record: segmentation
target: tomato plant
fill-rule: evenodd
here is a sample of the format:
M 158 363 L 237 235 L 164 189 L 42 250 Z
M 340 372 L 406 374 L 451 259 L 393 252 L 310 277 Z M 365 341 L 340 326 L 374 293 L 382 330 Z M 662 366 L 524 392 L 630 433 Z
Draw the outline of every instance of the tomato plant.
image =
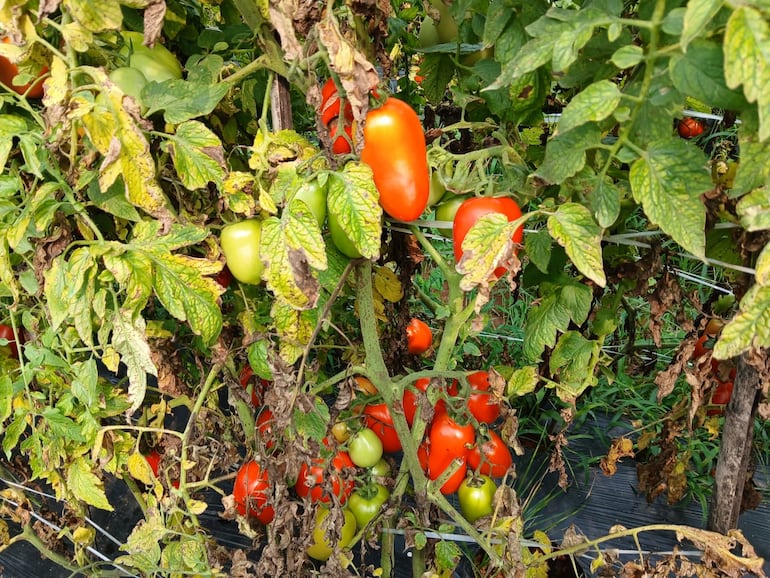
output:
M 333 541 L 328 540 L 326 530 L 324 526 L 324 520 L 329 516 L 329 510 L 324 507 L 318 507 L 315 516 L 313 535 L 313 543 L 306 549 L 306 553 L 312 558 L 319 561 L 327 561 L 335 549 Z M 337 538 L 336 543 L 336 547 L 340 549 L 346 548 L 352 541 L 355 535 L 356 529 L 356 519 L 353 513 L 348 509 L 343 509 L 344 520 L 340 534 Z
M 6 346 L 3 346 L 3 349 L 7 350 L 10 355 L 14 358 L 19 359 L 19 353 L 15 335 L 12 326 L 5 324 L 0 324 L 0 339 L 4 339 L 8 342 Z
M 381 460 L 383 453 L 383 444 L 379 437 L 370 428 L 363 428 L 352 435 L 348 443 L 348 452 L 353 463 L 358 466 L 364 468 L 372 467 Z
M 483 434 L 477 437 L 476 443 L 471 449 L 468 454 L 468 464 L 470 468 L 479 473 L 496 478 L 504 476 L 514 462 L 509 448 L 498 434 L 494 431 L 490 429 L 486 429 Z
M 260 256 L 262 222 L 257 219 L 249 219 L 228 225 L 222 229 L 220 237 L 221 248 L 227 262 L 227 266 L 235 278 L 242 283 L 255 284 L 261 283 L 264 266 Z
M 325 487 L 327 478 L 326 467 L 326 462 L 323 458 L 319 457 L 313 460 L 311 464 L 303 463 L 300 468 L 294 491 L 302 498 L 309 497 L 312 502 L 328 503 L 331 499 Z M 340 450 L 331 459 L 331 467 L 332 471 L 329 475 L 328 480 L 331 484 L 332 490 L 342 503 L 346 501 L 355 486 L 353 480 L 342 478 L 344 470 L 355 467 L 348 453 Z
M 355 517 L 358 529 L 363 529 L 380 513 L 383 507 L 390 497 L 390 492 L 386 487 L 379 483 L 372 483 L 357 489 L 351 495 L 348 502 L 348 507 Z
M 393 218 L 403 221 L 412 221 L 421 216 L 428 203 L 430 188 L 430 177 L 427 163 L 425 139 L 421 123 L 415 111 L 403 101 L 390 96 L 382 106 L 368 112 L 364 128 L 364 146 L 361 152 L 361 160 L 371 167 L 375 184 L 380 195 L 379 201 L 384 211 Z
M 497 487 L 493 480 L 489 476 L 482 475 L 467 478 L 461 484 L 458 490 L 458 499 L 460 507 L 460 511 L 467 520 L 472 523 L 481 518 L 492 514 L 494 510 L 494 497 Z
M 522 213 L 516 201 L 509 197 L 473 197 L 462 203 L 455 214 L 453 225 L 453 248 L 456 262 L 460 261 L 463 254 L 462 244 L 468 232 L 472 227 L 482 216 L 492 213 L 501 213 L 511 222 L 521 217 Z M 523 227 L 518 227 L 511 238 L 514 243 L 521 243 L 523 239 Z M 505 268 L 499 267 L 495 271 L 495 275 L 500 278 L 505 272 Z
M 678 133 L 682 138 L 689 139 L 699 136 L 704 133 L 704 124 L 699 120 L 692 117 L 685 117 L 677 122 L 677 129 Z
M 488 372 L 484 371 L 478 371 L 468 376 L 468 381 L 471 387 L 471 391 L 467 401 L 468 408 L 471 413 L 479 423 L 492 424 L 500 415 L 501 410 L 500 404 L 489 390 L 490 386 Z
M 383 451 L 387 453 L 395 453 L 402 449 L 401 443 L 397 433 L 393 425 L 393 420 L 387 405 L 383 403 L 377 404 L 370 404 L 365 407 L 363 413 L 367 427 L 372 430 L 381 441 L 383 446 Z
M 43 76 L 47 74 L 48 68 L 44 67 L 41 71 L 37 80 L 23 85 L 14 84 L 13 80 L 19 73 L 18 67 L 5 56 L 0 56 L 0 82 L 20 95 L 26 95 L 27 98 L 38 99 L 42 98 L 44 94 L 44 80 Z M 2 40 L 3 43 L 10 44 L 11 40 L 7 37 Z
M 275 512 L 273 506 L 268 504 L 270 500 L 269 493 L 270 486 L 267 471 L 255 460 L 250 460 L 241 465 L 236 477 L 233 488 L 233 494 L 237 510 L 242 515 L 254 518 L 266 526 L 273 520 Z
M 424 322 L 416 318 L 412 318 L 406 327 L 407 345 L 407 349 L 410 354 L 418 355 L 428 350 L 432 344 L 432 333 L 430 327 Z

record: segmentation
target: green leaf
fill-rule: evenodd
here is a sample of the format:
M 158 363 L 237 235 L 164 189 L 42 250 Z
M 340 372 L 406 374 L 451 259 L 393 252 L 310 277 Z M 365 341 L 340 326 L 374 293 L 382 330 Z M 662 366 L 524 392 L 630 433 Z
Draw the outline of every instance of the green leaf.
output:
M 365 258 L 376 258 L 379 254 L 381 242 L 381 224 L 382 210 L 378 202 L 379 196 L 372 177 L 371 167 L 361 162 L 352 162 L 345 165 L 342 171 L 329 173 L 327 203 L 328 213 L 335 215 L 340 226 L 347 237 Z
M 451 541 L 441 540 L 435 545 L 435 553 L 437 565 L 441 568 L 445 568 L 448 569 L 457 567 L 458 564 L 463 554 L 458 545 Z
M 770 137 L 770 25 L 759 9 L 748 6 L 739 6 L 732 14 L 727 23 L 724 41 L 725 65 L 725 76 L 728 88 L 736 88 L 742 85 L 744 94 L 748 102 L 757 102 L 759 115 L 759 140 L 763 141 Z
M 695 39 L 703 35 L 706 27 L 721 9 L 724 4 L 723 0 L 690 0 L 687 4 L 684 19 L 684 25 L 680 40 L 683 50 L 687 51 L 689 43 Z
M 755 264 L 755 274 L 756 282 L 761 285 L 770 285 L 770 244 L 766 244 L 760 253 Z
M 577 325 L 582 325 L 590 310 L 592 298 L 592 292 L 590 288 L 581 284 L 571 282 L 561 286 L 557 286 L 540 300 L 539 304 L 535 305 L 528 310 L 525 328 L 524 347 L 525 356 L 532 361 L 538 359 L 547 346 L 552 348 L 556 342 L 557 333 L 566 331 L 571 320 Z
M 701 259 L 705 256 L 705 225 L 706 209 L 699 196 L 713 187 L 710 175 L 706 167 L 706 158 L 701 149 L 681 139 L 668 138 L 651 144 L 641 157 L 632 164 L 629 177 L 634 198 L 641 204 L 649 219 L 684 248 Z
M 548 217 L 548 229 L 551 235 L 558 243 L 564 247 L 570 259 L 579 271 L 591 279 L 601 287 L 606 286 L 606 279 L 603 268 L 601 240 L 602 240 L 602 230 L 595 222 L 588 208 L 576 203 L 566 203 L 559 206 L 556 212 Z
M 175 79 L 159 83 L 150 81 L 143 90 L 141 95 L 144 103 L 148 108 L 146 116 L 150 116 L 162 110 L 164 118 L 168 123 L 177 124 L 211 113 L 220 101 L 227 93 L 229 85 L 225 83 L 212 84 Z
M 420 73 L 423 77 L 422 86 L 427 101 L 436 104 L 441 102 L 445 95 L 447 87 L 454 76 L 455 70 L 455 66 L 449 54 L 437 53 L 430 54 L 425 54 L 420 65 Z
M 262 225 L 261 254 L 266 266 L 267 287 L 281 299 L 296 309 L 309 309 L 315 307 L 319 294 L 319 286 L 315 272 L 312 268 L 325 269 L 327 265 L 323 239 L 315 217 L 304 202 L 296 200 L 290 203 L 289 210 L 284 211 L 281 218 L 271 217 L 264 220 Z
M 87 361 L 73 365 L 73 368 L 76 372 L 76 376 L 71 383 L 71 392 L 84 406 L 98 408 L 98 371 L 94 358 L 89 358 Z
M 529 41 L 519 52 L 516 58 L 504 64 L 500 76 L 490 85 L 484 90 L 492 90 L 510 85 L 516 79 L 526 74 L 535 70 L 550 61 L 552 57 L 554 48 L 554 39 L 537 38 Z
M 770 229 L 770 196 L 768 188 L 759 188 L 750 192 L 741 198 L 736 207 L 736 212 L 740 219 L 742 227 L 748 231 L 757 231 Z
M 594 29 L 593 25 L 580 25 L 564 29 L 556 39 L 553 46 L 552 65 L 554 72 L 565 72 L 578 58 L 581 50 L 592 38 Z
M 104 192 L 100 187 L 98 181 L 94 180 L 89 185 L 86 190 L 90 201 L 98 208 L 113 215 L 126 220 L 134 222 L 138 221 L 142 218 L 139 213 L 126 197 L 124 185 L 117 181 L 111 185 Z
M 222 328 L 222 312 L 217 298 L 225 291 L 213 278 L 206 276 L 216 273 L 221 267 L 214 261 L 202 258 L 195 258 L 184 255 L 156 252 L 149 252 L 154 268 L 153 287 L 160 301 L 170 314 L 180 321 L 187 321 L 195 334 L 200 335 L 208 346 L 215 341 Z
M 0 427 L 11 416 L 13 408 L 13 384 L 9 375 L 5 374 L 0 377 Z
M 641 46 L 634 45 L 628 45 L 620 48 L 613 53 L 611 61 L 621 70 L 635 66 L 641 62 L 644 58 L 644 52 Z
M 463 291 L 469 291 L 479 285 L 487 285 L 495 270 L 509 260 L 514 251 L 512 236 L 521 223 L 512 223 L 507 220 L 506 216 L 500 213 L 491 213 L 482 216 L 468 231 L 462 243 L 463 255 L 456 267 L 457 271 L 463 275 L 460 286 Z
M 545 160 L 535 173 L 539 177 L 548 183 L 558 184 L 577 173 L 585 166 L 586 158 L 586 150 L 601 144 L 601 132 L 595 124 L 590 123 L 556 135 L 546 144 Z
M 279 338 L 279 355 L 287 364 L 292 364 L 301 357 L 312 336 L 315 325 L 315 310 L 298 311 L 289 304 L 276 298 L 271 309 L 271 314 L 276 332 Z
M 515 13 L 504 0 L 490 0 L 486 12 L 486 17 L 484 23 L 484 29 L 482 37 L 484 45 L 489 46 L 494 45 L 507 28 L 510 20 L 513 19 Z
M 714 348 L 713 354 L 716 359 L 727 359 L 739 355 L 752 347 L 758 348 L 770 346 L 770 285 L 755 284 L 749 289 L 741 300 L 739 313 L 729 322 L 724 327 Z
M 525 235 L 524 239 L 525 249 L 530 260 L 538 269 L 544 273 L 548 273 L 548 268 L 551 255 L 552 239 L 550 234 L 546 228 L 539 231 Z
M 297 434 L 304 438 L 310 438 L 320 442 L 327 434 L 330 418 L 330 412 L 328 407 L 320 397 L 314 397 L 314 408 L 307 412 L 298 407 L 295 408 L 293 419 Z
M 93 473 L 90 464 L 82 457 L 77 457 L 67 470 L 67 487 L 77 499 L 81 500 L 90 505 L 106 511 L 114 511 L 105 494 L 102 481 Z
M 26 431 L 28 425 L 27 420 L 28 414 L 24 412 L 16 415 L 11 423 L 4 429 L 3 434 L 2 447 L 7 459 L 10 459 L 12 453 L 18 444 L 22 434 Z
M 147 374 L 157 376 L 157 370 L 151 359 L 151 354 L 146 335 L 145 320 L 140 316 L 132 316 L 131 312 L 124 310 L 113 312 L 112 318 L 113 336 L 112 345 L 120 355 L 122 362 L 127 366 L 127 374 L 129 381 L 128 398 L 131 405 L 130 412 L 135 411 L 142 403 L 146 394 L 147 382 Z
M 273 379 L 272 371 L 269 362 L 269 342 L 265 339 L 261 339 L 250 344 L 247 349 L 248 362 L 253 371 L 259 378 L 269 380 Z
M 621 193 L 615 184 L 608 180 L 604 180 L 596 179 L 594 189 L 588 194 L 591 207 L 595 218 L 600 227 L 607 228 L 614 224 L 620 214 L 621 202 Z
M 0 114 L 0 167 L 5 167 L 10 152 L 14 147 L 14 139 L 28 131 L 28 126 L 26 120 L 20 116 L 5 114 Z
M 557 126 L 559 132 L 567 132 L 590 121 L 601 121 L 612 115 L 620 102 L 621 94 L 615 83 L 605 79 L 592 84 L 574 96 L 564 110 Z
M 108 30 L 116 30 L 120 28 L 123 20 L 122 16 L 121 7 L 118 0 L 100 0 L 98 3 L 91 0 L 64 0 L 63 4 L 73 18 L 85 28 L 92 32 L 100 32 Z
M 748 106 L 741 92 L 729 89 L 725 83 L 724 56 L 721 45 L 703 40 L 692 42 L 686 54 L 672 57 L 669 65 L 673 82 L 678 91 L 712 107 L 734 110 L 740 110 Z
M 515 370 L 507 381 L 506 390 L 506 396 L 510 399 L 523 396 L 533 392 L 536 388 L 539 382 L 539 378 L 537 374 L 537 367 L 530 365 Z
M 194 121 L 188 121 L 181 124 L 174 135 L 168 137 L 173 160 L 176 171 L 185 188 L 192 190 L 206 187 L 212 181 L 218 188 L 222 187 L 225 174 L 224 150 L 218 136 L 200 122 Z
M 558 397 L 566 403 L 573 403 L 586 388 L 596 384 L 597 379 L 594 373 L 600 350 L 600 344 L 596 341 L 588 340 L 576 331 L 568 331 L 561 336 L 549 359 L 549 367 L 551 374 L 555 375 L 558 381 L 555 385 Z

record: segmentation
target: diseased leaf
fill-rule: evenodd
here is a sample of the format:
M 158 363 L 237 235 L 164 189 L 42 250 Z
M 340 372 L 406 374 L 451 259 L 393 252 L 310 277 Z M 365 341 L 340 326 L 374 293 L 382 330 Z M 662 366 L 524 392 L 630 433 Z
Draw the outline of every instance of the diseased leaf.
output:
M 328 407 L 320 397 L 315 397 L 314 402 L 315 406 L 313 411 L 306 412 L 297 407 L 294 412 L 294 423 L 298 435 L 321 442 L 327 434 L 330 418 L 330 412 Z
M 713 187 L 703 151 L 690 143 L 672 138 L 652 143 L 641 157 L 632 164 L 629 177 L 634 198 L 640 203 L 651 222 L 657 225 L 685 249 L 701 259 L 705 256 L 705 225 L 706 209 L 699 196 Z
M 274 326 L 279 338 L 279 355 L 287 364 L 293 364 L 301 356 L 311 337 L 315 326 L 316 310 L 298 311 L 289 304 L 276 298 L 271 309 L 271 316 L 273 320 Z
M 463 255 L 456 267 L 457 271 L 464 275 L 459 286 L 465 291 L 469 291 L 479 285 L 487 285 L 495 270 L 510 258 L 514 250 L 512 236 L 521 223 L 511 224 L 504 214 L 498 213 L 490 213 L 481 217 L 468 231 L 462 243 Z
M 549 368 L 552 375 L 557 379 L 556 388 L 558 397 L 567 403 L 573 403 L 584 390 L 598 382 L 594 373 L 600 350 L 600 342 L 589 340 L 576 331 L 568 331 L 560 337 L 549 359 Z
M 550 234 L 565 250 L 570 259 L 579 271 L 602 287 L 606 286 L 606 279 L 603 268 L 601 240 L 602 240 L 602 230 L 593 219 L 589 210 L 585 207 L 576 203 L 566 203 L 559 206 L 556 212 L 549 216 L 547 223 Z
M 379 196 L 372 177 L 371 167 L 358 161 L 346 164 L 341 172 L 329 173 L 327 204 L 328 214 L 335 215 L 343 232 L 365 258 L 376 258 L 379 254 L 381 242 L 381 225 L 382 209 L 378 203 Z
M 534 174 L 549 183 L 559 184 L 577 173 L 585 166 L 586 158 L 586 150 L 599 145 L 601 140 L 601 133 L 597 125 L 589 123 L 568 131 L 559 133 L 547 143 L 544 162 Z
M 166 122 L 177 124 L 211 113 L 220 101 L 227 93 L 229 86 L 225 83 L 212 84 L 178 79 L 172 79 L 161 83 L 149 82 L 142 92 L 142 99 L 147 108 L 146 117 L 161 111 Z
M 620 214 L 621 202 L 621 195 L 620 191 L 615 184 L 608 180 L 604 180 L 596 179 L 594 189 L 588 194 L 594 216 L 599 226 L 603 228 L 608 228 L 614 224 Z
M 691 0 L 687 3 L 684 18 L 683 29 L 680 41 L 682 45 L 683 50 L 687 51 L 689 43 L 697 37 L 701 36 L 706 27 L 717 14 L 724 4 L 723 0 Z
M 535 360 L 539 358 L 546 346 L 553 347 L 556 342 L 557 333 L 566 331 L 571 320 L 578 326 L 583 324 L 587 317 L 590 310 L 592 298 L 592 292 L 589 287 L 575 282 L 570 282 L 564 285 L 551 287 L 551 291 L 528 310 L 525 328 L 524 347 L 524 353 L 528 359 Z
M 116 30 L 120 28 L 122 23 L 122 12 L 118 0 L 100 0 L 98 3 L 91 0 L 63 0 L 63 4 L 75 20 L 91 32 L 101 32 L 107 30 Z
M 91 467 L 84 457 L 78 457 L 70 465 L 67 470 L 67 487 L 77 499 L 81 500 L 90 505 L 106 511 L 115 511 L 108 501 L 104 490 L 103 483 L 92 471 Z
M 763 187 L 754 190 L 743 196 L 737 204 L 736 209 L 737 214 L 740 218 L 741 224 L 747 231 L 757 231 L 770 229 L 770 190 Z
M 591 121 L 601 121 L 612 115 L 620 102 L 621 94 L 616 84 L 607 80 L 601 80 L 590 85 L 573 97 L 563 111 L 557 127 L 558 132 L 565 132 Z
M 143 402 L 146 392 L 148 374 L 157 376 L 157 370 L 152 362 L 150 350 L 146 337 L 145 322 L 143 318 L 139 316 L 133 319 L 130 311 L 121 310 L 113 313 L 112 317 L 113 337 L 112 345 L 120 355 L 122 362 L 126 365 L 129 382 L 128 393 L 128 398 L 131 405 L 130 412 L 134 412 Z
M 740 305 L 740 311 L 724 327 L 714 348 L 713 355 L 715 359 L 728 359 L 739 355 L 752 347 L 770 347 L 770 285 L 764 285 L 756 284 L 749 289 L 741 300 Z
M 27 122 L 23 117 L 7 114 L 0 114 L 0 167 L 5 167 L 9 154 L 14 146 L 14 139 L 27 132 L 28 128 Z
M 220 189 L 225 175 L 224 164 L 224 153 L 221 142 L 217 136 L 202 123 L 195 121 L 186 121 L 177 128 L 176 133 L 168 138 L 174 164 L 177 173 L 185 188 L 192 190 L 206 187 L 210 181 Z
M 506 396 L 509 398 L 520 397 L 534 392 L 539 382 L 539 378 L 537 374 L 537 368 L 533 365 L 529 365 L 515 370 L 507 382 L 506 389 Z

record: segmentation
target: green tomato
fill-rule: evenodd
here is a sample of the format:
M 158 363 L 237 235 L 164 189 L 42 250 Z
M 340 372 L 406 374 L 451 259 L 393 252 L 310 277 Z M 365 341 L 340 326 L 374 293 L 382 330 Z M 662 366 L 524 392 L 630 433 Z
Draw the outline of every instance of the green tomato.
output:
M 333 243 L 342 254 L 352 259 L 359 258 L 363 256 L 358 250 L 354 244 L 345 233 L 342 229 L 334 213 L 329 211 L 328 218 L 328 225 L 331 238 Z
M 262 222 L 257 219 L 249 219 L 226 226 L 222 229 L 220 240 L 221 247 L 228 267 L 233 276 L 241 283 L 260 284 L 264 266 L 260 256 Z
M 134 68 L 126 67 L 119 67 L 112 71 L 109 75 L 110 80 L 125 94 L 134 98 L 141 107 L 143 106 L 141 95 L 142 90 L 147 83 L 147 79 L 141 71 Z
M 289 200 L 299 199 L 305 203 L 318 222 L 319 227 L 323 227 L 327 212 L 326 201 L 326 188 L 319 183 L 318 179 L 314 179 L 304 183 L 293 195 Z
M 435 211 L 435 216 L 437 221 L 453 222 L 456 214 L 460 206 L 468 197 L 458 196 L 447 194 L 445 200 L 437 205 Z M 444 237 L 451 238 L 453 230 L 451 226 L 448 228 L 442 228 L 438 229 L 439 233 Z
M 375 480 L 387 478 L 391 475 L 391 467 L 388 461 L 384 458 L 382 458 L 373 466 L 369 470 L 372 476 Z
M 432 17 L 426 16 L 423 20 L 420 27 L 418 35 L 418 46 L 421 48 L 426 48 L 431 47 L 439 43 L 439 38 L 436 24 Z
M 348 442 L 348 452 L 353 463 L 358 466 L 364 468 L 374 467 L 382 458 L 383 452 L 383 444 L 375 432 L 368 428 L 363 428 L 354 434 Z
M 378 483 L 372 483 L 353 492 L 348 499 L 348 507 L 355 517 L 357 528 L 360 530 L 366 527 L 381 511 L 384 505 L 390 497 L 390 492 L 386 487 Z
M 442 0 L 431 0 L 431 3 L 441 16 L 436 24 L 437 35 L 440 43 L 454 42 L 457 38 L 458 34 L 458 25 L 452 16 L 448 5 Z
M 442 182 L 438 171 L 433 171 L 431 175 L 430 184 L 430 190 L 428 203 L 427 207 L 434 207 L 442 198 L 445 195 L 446 191 Z
M 333 545 L 326 539 L 326 531 L 323 527 L 323 522 L 330 512 L 326 507 L 319 507 L 316 512 L 313 534 L 313 543 L 307 548 L 306 553 L 312 558 L 319 561 L 326 561 L 331 555 L 334 550 Z M 337 545 L 341 549 L 346 547 L 351 543 L 356 531 L 356 518 L 350 510 L 346 509 L 343 511 L 344 517 L 344 521 L 340 536 L 338 536 Z
M 182 67 L 176 57 L 168 49 L 158 42 L 151 48 L 143 44 L 143 33 L 128 31 L 120 31 L 124 41 L 124 45 L 119 53 L 128 60 L 129 67 L 139 70 L 144 74 L 148 81 L 162 82 L 165 80 L 182 78 Z
M 461 512 L 466 519 L 472 523 L 482 517 L 492 514 L 494 509 L 493 505 L 494 501 L 494 497 L 497 487 L 494 481 L 489 476 L 483 475 L 467 478 L 462 482 L 458 490 L 458 498 Z

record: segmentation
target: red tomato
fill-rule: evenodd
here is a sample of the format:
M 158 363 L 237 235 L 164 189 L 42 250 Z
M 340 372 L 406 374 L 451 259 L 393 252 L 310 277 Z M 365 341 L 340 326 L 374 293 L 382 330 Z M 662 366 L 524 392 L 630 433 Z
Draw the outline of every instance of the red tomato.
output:
M 274 446 L 275 442 L 273 438 L 273 415 L 271 410 L 267 408 L 263 408 L 259 413 L 256 422 L 256 429 L 259 436 L 264 442 L 267 449 L 270 449 Z
M 246 364 L 242 370 L 239 378 L 241 385 L 248 390 L 250 384 L 252 384 L 251 397 L 253 406 L 258 407 L 262 405 L 262 397 L 266 388 L 270 385 L 270 381 L 260 378 L 257 380 L 252 380 L 254 373 L 250 365 Z M 255 381 L 253 385 L 251 381 Z
M 368 112 L 364 128 L 364 145 L 361 155 L 361 160 L 370 166 L 373 172 L 374 181 L 380 196 L 379 203 L 388 215 L 402 221 L 412 221 L 420 217 L 428 203 L 430 188 L 430 176 L 427 161 L 425 137 L 419 117 L 409 105 L 390 96 L 381 107 Z
M 429 431 L 430 449 L 430 454 L 445 461 L 455 458 L 466 458 L 469 450 L 475 443 L 475 430 L 473 424 L 458 424 L 448 413 L 442 412 L 435 415 Z
M 418 447 L 417 458 L 418 456 L 418 461 L 422 469 L 427 475 L 429 472 L 429 447 L 430 443 L 428 438 L 424 438 Z
M 418 355 L 428 350 L 432 344 L 432 333 L 429 326 L 424 322 L 416 318 L 412 318 L 406 328 L 407 342 L 407 349 L 409 354 Z
M 331 498 L 325 488 L 325 460 L 319 457 L 313 460 L 311 466 L 303 462 L 295 486 L 296 493 L 303 498 L 309 496 L 312 502 L 328 503 Z M 338 474 L 333 472 L 329 478 L 334 494 L 338 496 L 341 503 L 345 502 L 354 488 L 354 483 L 352 479 L 343 481 Z M 345 469 L 355 467 L 346 451 L 338 451 L 332 459 L 331 466 L 337 472 L 342 473 Z
M 269 524 L 274 518 L 274 508 L 268 504 L 269 496 L 269 483 L 267 471 L 260 466 L 256 461 L 251 460 L 243 464 L 237 474 L 233 489 L 233 494 L 237 510 L 242 515 L 256 518 L 260 522 L 265 525 Z
M 220 272 L 216 274 L 215 278 L 214 278 L 217 283 L 226 289 L 229 287 L 233 279 L 232 274 L 229 269 L 225 264 Z
M 332 151 L 336 154 L 347 154 L 351 152 L 353 115 L 352 108 L 349 102 L 345 102 L 343 121 L 344 134 L 339 132 L 339 127 L 340 111 L 341 105 L 339 95 L 334 81 L 330 77 L 322 87 L 321 121 L 329 130 L 330 136 L 332 143 Z M 344 137 L 347 133 L 347 139 Z
M 509 222 L 514 221 L 523 215 L 516 201 L 509 197 L 474 197 L 465 201 L 458 209 L 453 222 L 453 248 L 456 261 L 459 262 L 463 253 L 462 244 L 469 230 L 482 216 L 492 213 L 500 213 L 506 216 Z M 516 243 L 520 243 L 523 239 L 523 228 L 519 227 L 512 236 L 512 240 Z M 498 278 L 505 273 L 504 267 L 498 267 L 494 273 Z
M 413 425 L 414 419 L 419 406 L 418 401 L 418 394 L 409 387 L 406 387 L 404 391 L 402 402 L 403 409 L 407 423 L 411 426 Z M 413 387 L 419 391 L 425 393 L 430 382 L 430 378 L 422 378 L 413 383 Z
M 0 338 L 5 339 L 8 341 L 7 349 L 11 356 L 19 360 L 19 355 L 18 348 L 16 340 L 13 329 L 11 326 L 4 324 L 0 324 Z
M 161 457 L 160 453 L 156 450 L 152 450 L 144 456 L 150 467 L 156 479 L 158 476 Z
M 471 387 L 471 392 L 468 398 L 467 404 L 470 412 L 476 418 L 478 422 L 489 424 L 493 423 L 500 415 L 500 403 L 494 398 L 493 394 L 488 392 L 490 386 L 488 372 L 484 371 L 479 371 L 468 376 L 468 380 Z
M 352 151 L 351 142 L 352 144 L 352 118 L 347 122 L 344 123 L 344 131 L 347 136 L 338 133 L 339 127 L 339 118 L 334 118 L 328 125 L 330 136 L 332 143 L 332 152 L 339 155 L 348 154 Z
M 392 417 L 388 408 L 384 402 L 379 404 L 369 404 L 364 409 L 365 425 L 375 433 L 382 442 L 384 452 L 389 453 L 399 452 L 402 448 L 401 442 L 393 425 Z
M 427 455 L 427 470 L 426 472 L 430 480 L 437 480 L 448 469 L 454 466 L 455 460 L 458 460 L 459 468 L 445 482 L 440 489 L 441 493 L 445 494 L 452 494 L 457 490 L 465 479 L 467 474 L 466 460 L 466 456 L 451 456 L 443 454 L 431 444 L 426 447 Z
M 7 86 L 20 95 L 26 94 L 27 98 L 40 99 L 44 94 L 43 86 L 44 78 L 39 78 L 32 87 L 32 83 L 21 85 L 13 84 L 13 80 L 19 73 L 18 67 L 6 57 L 0 55 L 0 82 Z M 43 76 L 48 72 L 48 68 L 44 67 L 39 76 Z M 1 41 L 10 45 L 10 39 L 6 37 Z
M 699 136 L 704 132 L 704 125 L 700 120 L 690 117 L 685 117 L 678 122 L 677 127 L 678 133 L 682 138 L 689 139 Z
M 468 452 L 468 466 L 479 473 L 497 478 L 504 476 L 513 463 L 511 452 L 500 436 L 492 430 L 487 430 L 487 440 L 478 440 L 475 446 Z

